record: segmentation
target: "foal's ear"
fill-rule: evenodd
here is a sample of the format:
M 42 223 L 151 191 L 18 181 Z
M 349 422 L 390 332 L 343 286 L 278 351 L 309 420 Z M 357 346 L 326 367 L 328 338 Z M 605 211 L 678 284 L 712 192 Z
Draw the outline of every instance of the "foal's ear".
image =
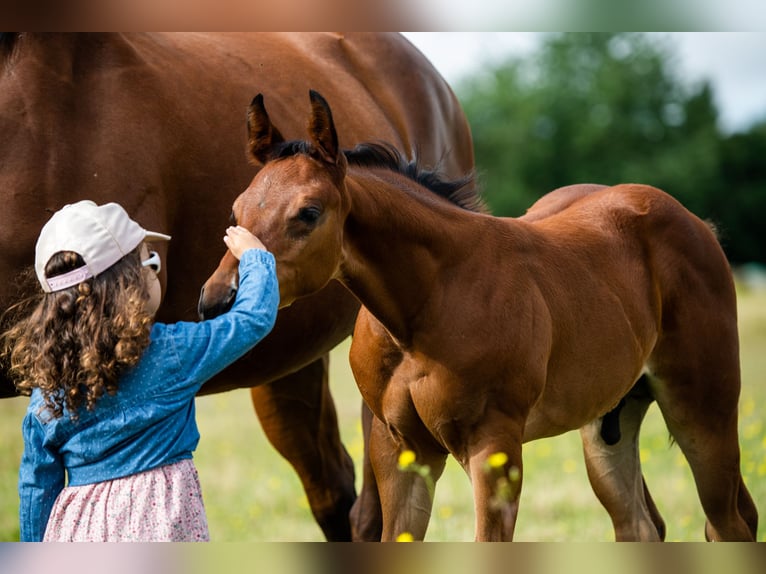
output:
M 285 140 L 277 128 L 272 124 L 264 106 L 263 95 L 259 93 L 255 96 L 250 105 L 247 112 L 248 150 L 251 158 L 262 164 L 269 160 L 274 147 Z
M 338 164 L 338 140 L 330 108 L 326 100 L 316 91 L 310 89 L 311 113 L 311 118 L 309 122 L 308 131 L 312 142 L 322 158 L 329 163 Z

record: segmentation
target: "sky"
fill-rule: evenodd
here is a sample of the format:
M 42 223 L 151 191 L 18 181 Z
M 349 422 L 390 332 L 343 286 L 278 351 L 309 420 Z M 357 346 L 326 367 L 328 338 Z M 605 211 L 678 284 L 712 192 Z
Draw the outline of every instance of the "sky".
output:
M 669 41 L 676 51 L 678 72 L 685 81 L 692 83 L 707 79 L 711 81 L 720 115 L 721 128 L 728 133 L 745 130 L 755 121 L 766 118 L 766 32 L 704 32 L 658 33 L 650 35 Z M 449 82 L 453 83 L 488 62 L 495 62 L 510 54 L 524 55 L 532 52 L 541 41 L 542 34 L 533 32 L 411 32 L 405 34 L 430 60 Z

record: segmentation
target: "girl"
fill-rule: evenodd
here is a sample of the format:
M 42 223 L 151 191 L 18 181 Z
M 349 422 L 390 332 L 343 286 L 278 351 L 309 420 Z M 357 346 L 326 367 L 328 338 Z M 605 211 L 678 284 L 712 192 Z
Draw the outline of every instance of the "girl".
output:
M 19 479 L 21 541 L 189 541 L 210 539 L 193 454 L 199 439 L 193 398 L 203 383 L 255 346 L 272 328 L 276 319 L 279 297 L 274 258 L 257 238 L 242 228 L 229 228 L 223 241 L 239 262 L 240 286 L 232 310 L 214 319 L 197 323 L 151 324 L 160 302 L 159 254 L 148 251 L 145 241 L 170 240 L 169 236 L 145 231 L 117 204 L 98 205 L 85 200 L 57 211 L 43 228 L 36 246 L 35 270 L 42 289 L 30 313 L 4 333 L 4 347 L 19 391 L 32 396 L 23 425 L 24 446 Z

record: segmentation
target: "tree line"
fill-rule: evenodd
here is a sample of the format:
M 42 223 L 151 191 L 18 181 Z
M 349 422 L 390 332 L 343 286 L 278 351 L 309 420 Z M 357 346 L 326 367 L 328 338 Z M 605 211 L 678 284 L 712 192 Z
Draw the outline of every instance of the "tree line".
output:
M 682 82 L 674 70 L 675 56 L 672 45 L 642 34 L 572 34 L 550 35 L 532 56 L 511 58 L 465 78 L 454 87 L 472 126 L 478 176 L 484 197 L 495 215 L 520 216 L 539 196 L 558 187 L 575 183 L 644 183 L 659 187 L 679 199 L 688 209 L 714 224 L 731 263 L 766 262 L 766 118 L 741 133 L 727 134 L 721 129 L 712 87 L 707 80 L 693 85 Z

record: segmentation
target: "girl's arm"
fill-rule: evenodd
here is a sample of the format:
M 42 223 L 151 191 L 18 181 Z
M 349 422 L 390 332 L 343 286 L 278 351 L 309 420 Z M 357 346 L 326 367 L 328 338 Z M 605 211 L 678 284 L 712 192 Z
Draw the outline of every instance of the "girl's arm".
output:
M 44 446 L 45 433 L 41 423 L 32 413 L 28 413 L 23 423 L 22 430 L 24 441 L 24 449 L 21 461 L 18 486 L 20 499 L 19 513 L 20 519 L 20 541 L 42 541 L 50 514 L 56 498 L 64 486 L 65 472 L 63 463 L 59 455 Z
M 279 303 L 279 289 L 276 273 L 276 263 L 272 254 L 258 248 L 249 248 L 242 253 L 239 265 L 239 288 L 232 308 L 216 318 L 196 323 L 155 324 L 151 337 L 161 350 L 147 354 L 140 364 L 141 368 L 153 372 L 170 369 L 163 392 L 180 393 L 179 397 L 188 398 L 188 393 L 196 393 L 202 384 L 246 353 L 268 334 L 275 324 Z M 161 361 L 161 365 L 152 365 L 156 361 Z

